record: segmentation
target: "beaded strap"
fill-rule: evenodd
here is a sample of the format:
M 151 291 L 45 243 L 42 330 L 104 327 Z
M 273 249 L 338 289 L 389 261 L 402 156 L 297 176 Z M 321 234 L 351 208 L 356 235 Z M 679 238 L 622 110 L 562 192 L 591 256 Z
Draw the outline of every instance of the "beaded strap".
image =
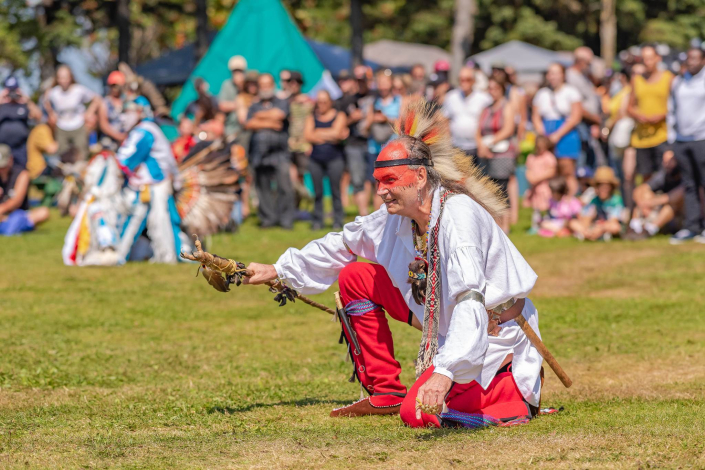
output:
M 434 357 L 438 350 L 439 296 L 441 291 L 440 258 L 438 239 L 442 216 L 447 198 L 455 193 L 445 190 L 440 197 L 440 207 L 438 219 L 430 234 L 428 242 L 429 261 L 428 278 L 426 289 L 425 308 L 422 339 L 420 345 L 416 365 L 416 377 L 419 378 L 427 368 L 431 366 Z

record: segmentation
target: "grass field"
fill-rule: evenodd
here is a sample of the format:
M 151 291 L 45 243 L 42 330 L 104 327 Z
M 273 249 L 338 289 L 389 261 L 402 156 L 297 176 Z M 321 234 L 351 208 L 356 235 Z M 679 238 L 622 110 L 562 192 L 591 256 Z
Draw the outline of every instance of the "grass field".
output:
M 665 237 L 636 244 L 621 242 L 590 244 L 569 240 L 544 240 L 524 235 L 520 226 L 513 240 L 540 276 L 532 298 L 539 309 L 543 338 L 575 382 L 568 390 L 547 370 L 543 404 L 566 409 L 559 414 L 541 417 L 524 426 L 477 431 L 415 430 L 402 427 L 398 417 L 330 419 L 329 410 L 358 399 L 360 386 L 347 383 L 351 368 L 338 341 L 339 327 L 328 315 L 299 303 L 278 308 L 265 288 L 240 287 L 227 294 L 218 293 L 195 275 L 197 267 L 132 264 L 119 268 L 64 268 L 59 252 L 69 220 L 56 218 L 28 236 L 0 239 L 0 468 L 73 468 L 78 467 L 171 468 L 312 468 L 391 468 L 544 467 L 548 468 L 657 467 L 705 468 L 705 245 L 669 246 Z M 273 262 L 287 246 L 302 246 L 315 236 L 302 224 L 294 232 L 260 231 L 250 222 L 238 234 L 214 236 L 211 246 L 215 252 L 244 261 Z M 405 384 L 411 384 L 419 333 L 400 323 L 392 326 Z M 332 290 L 315 298 L 332 306 Z

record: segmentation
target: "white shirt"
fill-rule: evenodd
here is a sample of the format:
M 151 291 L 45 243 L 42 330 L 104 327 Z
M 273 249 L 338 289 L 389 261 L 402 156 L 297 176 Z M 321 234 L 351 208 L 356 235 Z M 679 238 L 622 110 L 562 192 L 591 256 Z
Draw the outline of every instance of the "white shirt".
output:
M 452 140 L 454 146 L 464 150 L 475 150 L 477 147 L 476 138 L 476 133 L 479 123 L 479 119 L 482 112 L 485 108 L 492 104 L 492 98 L 487 92 L 475 90 L 466 97 L 459 88 L 447 92 L 443 106 L 443 114 L 450 119 L 450 129 Z
M 459 383 L 468 383 L 475 380 L 486 389 L 507 355 L 513 353 L 513 374 L 520 391 L 528 402 L 537 407 L 540 394 L 540 370 L 542 358 L 514 321 L 503 324 L 498 338 L 487 335 L 488 316 L 484 305 L 474 300 L 456 301 L 459 295 L 473 289 L 484 294 L 486 308 L 492 308 L 513 298 L 525 298 L 534 286 L 537 276 L 492 218 L 480 205 L 466 195 L 455 195 L 447 199 L 439 233 L 439 250 L 441 265 L 441 287 L 439 329 L 439 350 L 434 359 L 435 372 L 445 375 Z M 410 310 L 423 324 L 424 306 L 414 303 L 408 279 L 408 266 L 415 256 L 410 218 L 389 214 L 383 205 L 380 210 L 345 225 L 343 232 L 331 233 L 321 239 L 313 241 L 300 250 L 290 247 L 275 264 L 278 275 L 304 294 L 320 293 L 332 285 L 343 268 L 358 258 L 346 250 L 345 243 L 357 255 L 382 265 L 403 296 Z M 538 314 L 532 302 L 527 299 L 522 313 L 538 335 Z M 431 228 L 437 223 L 440 206 L 440 192 L 435 190 L 431 215 Z
M 74 83 L 65 91 L 58 85 L 51 89 L 48 96 L 52 107 L 57 115 L 57 128 L 67 131 L 74 131 L 84 126 L 84 114 L 86 111 L 86 104 L 90 103 L 96 95 L 90 90 L 83 85 Z
M 533 101 L 533 105 L 538 111 L 541 117 L 548 120 L 558 120 L 566 118 L 570 115 L 573 103 L 578 103 L 582 101 L 582 97 L 579 91 L 574 87 L 565 83 L 555 92 L 549 88 L 541 88 L 536 94 Z
M 705 140 L 705 96 L 705 67 L 693 77 L 689 73 L 687 79 L 683 76 L 677 76 L 673 81 L 671 88 L 671 94 L 669 98 L 669 115 L 667 121 L 669 125 L 669 142 L 678 141 L 700 141 Z

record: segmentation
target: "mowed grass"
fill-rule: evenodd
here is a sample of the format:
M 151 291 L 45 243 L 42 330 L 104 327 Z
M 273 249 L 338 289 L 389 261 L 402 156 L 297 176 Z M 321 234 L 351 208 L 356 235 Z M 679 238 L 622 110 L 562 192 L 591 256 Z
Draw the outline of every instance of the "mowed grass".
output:
M 403 427 L 398 417 L 330 419 L 329 410 L 358 399 L 360 386 L 346 382 L 352 369 L 338 340 L 340 327 L 328 315 L 297 302 L 278 309 L 266 287 L 239 287 L 226 294 L 213 291 L 196 273 L 194 265 L 162 266 L 139 263 L 117 268 L 68 268 L 61 263 L 60 250 L 69 220 L 55 218 L 31 235 L 0 239 L 0 468 L 68 468 L 83 467 L 166 468 L 310 468 L 314 467 L 355 468 L 545 467 L 550 468 L 618 467 L 705 467 L 705 245 L 669 246 L 665 237 L 636 244 L 621 242 L 588 244 L 570 240 L 546 240 L 525 236 L 520 225 L 512 239 L 540 276 L 532 298 L 539 309 L 543 339 L 574 380 L 574 387 L 566 390 L 548 369 L 542 404 L 565 409 L 559 414 L 541 417 L 524 426 L 476 431 L 416 430 Z M 278 230 L 260 231 L 249 221 L 238 234 L 213 236 L 210 246 L 216 253 L 244 261 L 274 262 L 288 246 L 300 246 L 325 232 L 312 233 L 301 223 L 292 233 Z M 419 332 L 396 322 L 393 327 L 397 356 L 403 366 L 403 382 L 411 385 Z M 331 305 L 333 288 L 315 300 Z

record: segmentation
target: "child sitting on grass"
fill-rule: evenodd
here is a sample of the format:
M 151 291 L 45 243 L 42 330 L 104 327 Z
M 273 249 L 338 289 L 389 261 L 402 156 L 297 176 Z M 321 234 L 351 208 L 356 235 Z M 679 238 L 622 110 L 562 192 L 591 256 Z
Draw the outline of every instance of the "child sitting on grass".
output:
M 568 187 L 565 178 L 560 175 L 551 179 L 548 183 L 552 195 L 549 204 L 548 217 L 541 221 L 538 234 L 543 237 L 565 237 L 571 234 L 568 225 L 581 211 L 582 205 L 576 197 L 568 195 Z
M 556 175 L 557 164 L 557 160 L 554 154 L 552 153 L 553 145 L 548 137 L 541 135 L 536 140 L 535 153 L 528 155 L 526 163 L 526 177 L 528 182 L 531 186 L 527 191 L 524 200 L 524 206 L 533 208 L 532 225 L 529 233 L 534 234 L 539 230 L 539 225 L 549 207 L 551 196 L 551 189 L 548 181 Z
M 616 177 L 612 168 L 604 166 L 596 169 L 594 180 L 596 195 L 590 203 L 584 207 L 580 216 L 575 220 L 570 221 L 569 226 L 579 240 L 587 239 L 592 241 L 599 240 L 609 241 L 613 237 L 621 234 L 621 218 L 624 207 L 621 196 L 614 192 L 619 185 L 619 181 Z

